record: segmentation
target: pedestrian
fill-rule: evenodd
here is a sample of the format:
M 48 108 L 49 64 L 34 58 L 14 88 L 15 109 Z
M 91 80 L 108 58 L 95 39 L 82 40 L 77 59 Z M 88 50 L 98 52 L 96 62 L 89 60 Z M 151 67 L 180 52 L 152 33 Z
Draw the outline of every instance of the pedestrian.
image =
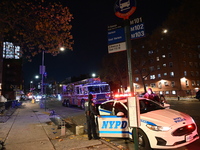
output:
M 164 106 L 164 103 L 168 103 L 167 102 L 163 94 L 161 94 L 160 97 L 160 101 Z
M 150 88 L 149 87 L 146 94 L 145 92 L 144 98 L 150 99 L 159 103 L 161 103 L 161 101 L 157 94 L 153 93 L 152 89 Z
M 98 113 L 97 113 L 95 105 L 92 100 L 93 98 L 92 94 L 89 94 L 88 99 L 88 106 L 85 107 L 85 110 L 87 122 L 87 128 L 88 140 L 95 139 L 100 139 L 98 135 L 97 134 L 96 127 L 95 116 L 98 116 L 99 117 Z

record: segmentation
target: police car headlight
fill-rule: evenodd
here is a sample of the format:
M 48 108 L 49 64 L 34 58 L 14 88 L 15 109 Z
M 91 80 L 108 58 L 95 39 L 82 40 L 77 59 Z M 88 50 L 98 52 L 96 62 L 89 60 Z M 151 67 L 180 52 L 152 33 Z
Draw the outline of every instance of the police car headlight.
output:
M 167 131 L 171 129 L 170 127 L 157 126 L 148 124 L 146 126 L 150 129 L 154 131 Z

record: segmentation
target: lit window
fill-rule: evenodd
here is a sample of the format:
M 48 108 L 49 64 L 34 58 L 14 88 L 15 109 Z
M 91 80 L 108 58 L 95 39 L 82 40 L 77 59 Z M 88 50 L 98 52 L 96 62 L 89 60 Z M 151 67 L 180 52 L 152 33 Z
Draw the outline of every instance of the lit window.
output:
M 158 78 L 161 78 L 161 74 L 158 74 Z
M 198 79 L 197 81 L 197 86 L 199 86 L 200 85 L 200 81 Z
M 167 73 L 164 73 L 164 76 L 167 76 Z
M 3 45 L 3 58 L 10 59 L 19 59 L 21 57 L 20 50 L 20 46 L 16 46 L 11 42 L 4 42 Z
M 159 70 L 160 69 L 160 65 L 157 65 L 157 69 Z
M 168 82 L 164 82 L 164 85 L 167 86 L 168 86 Z
M 138 89 L 140 88 L 140 86 L 136 84 L 135 83 L 135 88 Z
M 165 91 L 165 94 L 168 95 L 169 93 L 169 91 Z
M 184 71 L 184 76 L 187 76 L 187 71 Z
M 171 81 L 171 86 L 174 87 L 175 86 L 175 82 L 173 81 Z
M 156 60 L 159 61 L 159 57 L 156 57 Z
M 195 81 L 194 80 L 191 82 L 192 86 L 195 86 Z
M 167 56 L 163 55 L 161 56 L 164 58 Z
M 174 77 L 174 72 L 170 72 L 170 76 L 173 77 Z
M 173 90 L 172 93 L 174 95 L 176 95 L 176 91 Z
M 155 79 L 155 75 L 150 75 L 150 79 Z
M 148 54 L 153 54 L 153 50 L 149 51 L 148 50 Z
M 159 82 L 158 84 L 158 88 L 160 88 L 161 90 L 162 86 L 162 82 Z
M 185 80 L 185 83 L 188 88 L 189 84 L 187 80 Z
M 163 67 L 166 67 L 166 64 L 163 64 Z
M 143 79 L 146 80 L 147 80 L 147 77 L 143 76 Z
M 139 79 L 137 76 L 135 79 L 136 82 L 140 80 Z
M 150 85 L 152 88 L 156 87 L 156 84 L 155 83 L 151 83 Z

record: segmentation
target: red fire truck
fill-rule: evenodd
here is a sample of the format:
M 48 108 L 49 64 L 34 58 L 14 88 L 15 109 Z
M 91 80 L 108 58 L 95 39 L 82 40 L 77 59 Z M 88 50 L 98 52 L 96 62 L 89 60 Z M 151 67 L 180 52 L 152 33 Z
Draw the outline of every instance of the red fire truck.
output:
M 93 102 L 96 104 L 101 104 L 101 103 L 106 101 L 109 100 L 110 96 L 110 85 L 105 82 L 103 82 L 99 79 L 101 78 L 88 78 L 90 79 L 85 79 L 80 81 L 63 85 L 62 90 L 62 105 L 68 107 L 71 105 L 75 105 L 84 109 L 85 105 L 85 101 L 86 103 L 88 100 L 88 95 L 91 94 L 93 95 Z

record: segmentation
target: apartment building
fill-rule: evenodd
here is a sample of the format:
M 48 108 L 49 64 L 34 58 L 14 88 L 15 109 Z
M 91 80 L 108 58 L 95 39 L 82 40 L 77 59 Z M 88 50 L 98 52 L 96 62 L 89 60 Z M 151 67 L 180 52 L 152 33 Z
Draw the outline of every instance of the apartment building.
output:
M 169 45 L 165 46 L 158 46 L 158 48 L 153 50 L 148 50 L 143 47 L 140 49 L 144 49 L 138 52 L 134 52 L 147 57 L 146 62 L 147 61 L 146 65 L 142 67 L 142 76 L 141 78 L 141 74 L 138 69 L 133 70 L 133 79 L 134 89 L 135 93 L 140 94 L 144 92 L 144 85 L 145 84 L 146 89 L 151 87 L 155 93 L 160 95 L 161 93 L 167 97 L 195 97 L 196 93 L 200 88 L 200 46 L 189 48 L 182 44 L 183 45 L 173 46 Z M 144 84 L 143 85 L 142 78 L 143 76 L 144 80 Z M 147 78 L 144 76 L 148 74 Z
M 13 100 L 14 99 L 19 99 L 20 95 L 22 94 L 23 86 L 23 81 L 22 66 L 22 62 L 20 50 L 20 47 L 15 45 L 11 42 L 3 42 L 3 47 L 2 52 L 3 50 L 2 57 L 4 59 L 0 60 L 2 61 L 2 91 L 1 96 L 2 94 L 5 98 Z

